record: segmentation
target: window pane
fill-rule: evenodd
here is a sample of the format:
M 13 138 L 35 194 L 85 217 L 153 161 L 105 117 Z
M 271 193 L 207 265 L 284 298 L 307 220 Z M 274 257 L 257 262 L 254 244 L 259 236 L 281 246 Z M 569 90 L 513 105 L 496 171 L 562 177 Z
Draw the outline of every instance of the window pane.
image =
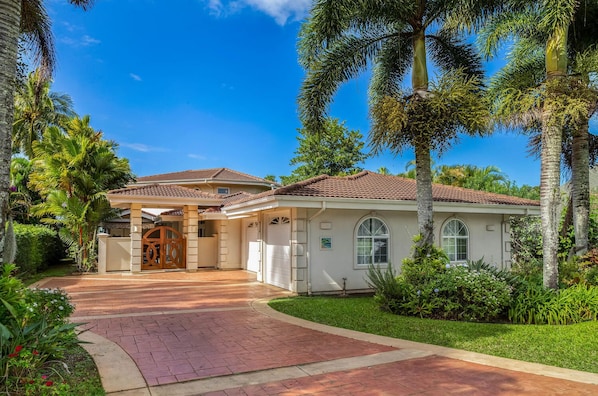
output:
M 388 263 L 389 250 L 388 229 L 382 220 L 374 218 L 370 218 L 363 221 L 359 226 L 357 232 L 356 245 L 356 261 L 358 265 L 380 264 L 384 264 Z

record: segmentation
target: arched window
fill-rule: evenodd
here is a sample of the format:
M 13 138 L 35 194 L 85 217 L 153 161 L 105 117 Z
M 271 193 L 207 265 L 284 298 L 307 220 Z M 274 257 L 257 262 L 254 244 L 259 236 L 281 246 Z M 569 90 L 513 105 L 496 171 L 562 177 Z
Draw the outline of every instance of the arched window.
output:
M 463 222 L 457 219 L 451 219 L 445 223 L 442 229 L 442 247 L 448 256 L 451 262 L 462 262 L 468 260 L 468 251 L 469 233 L 467 227 Z
M 388 228 L 384 222 L 377 218 L 367 218 L 360 223 L 358 227 L 356 236 L 357 254 L 357 265 L 362 266 L 366 266 L 370 264 L 388 264 L 389 250 L 389 235 Z

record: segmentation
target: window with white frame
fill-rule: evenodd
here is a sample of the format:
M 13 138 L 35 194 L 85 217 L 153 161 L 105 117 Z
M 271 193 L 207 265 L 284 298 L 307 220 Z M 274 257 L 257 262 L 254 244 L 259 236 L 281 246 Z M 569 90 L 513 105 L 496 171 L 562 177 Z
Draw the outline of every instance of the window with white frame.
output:
M 451 262 L 463 262 L 468 260 L 469 233 L 465 223 L 457 219 L 451 219 L 445 223 L 442 229 L 442 247 Z
M 217 190 L 217 194 L 226 195 L 228 195 L 230 191 L 229 188 L 225 187 L 218 187 Z
M 366 266 L 372 264 L 383 265 L 388 264 L 389 250 L 389 235 L 388 228 L 383 221 L 374 217 L 363 220 L 358 226 L 356 235 L 357 253 L 357 266 Z

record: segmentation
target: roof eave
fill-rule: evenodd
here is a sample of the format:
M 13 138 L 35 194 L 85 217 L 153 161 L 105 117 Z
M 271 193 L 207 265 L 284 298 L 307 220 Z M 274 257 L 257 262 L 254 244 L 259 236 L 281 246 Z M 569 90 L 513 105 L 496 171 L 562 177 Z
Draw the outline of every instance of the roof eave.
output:
M 121 194 L 109 194 L 107 196 L 111 206 L 117 208 L 121 208 L 126 209 L 130 208 L 131 204 L 140 204 L 147 207 L 160 208 L 167 208 L 180 207 L 188 205 L 207 206 L 220 206 L 222 199 L 195 198 L 189 197 L 171 197 L 149 196 L 145 196 Z
M 320 197 L 288 196 L 274 195 L 259 199 L 248 201 L 222 208 L 223 212 L 230 216 L 236 216 L 245 213 L 284 207 L 321 208 L 321 202 L 325 201 L 327 209 L 358 209 L 404 211 L 417 211 L 417 202 L 410 200 L 394 200 Z M 539 207 L 530 205 L 494 204 L 485 204 L 450 202 L 437 202 L 434 203 L 434 213 L 451 213 L 457 210 L 461 213 L 485 213 L 515 215 L 539 215 Z

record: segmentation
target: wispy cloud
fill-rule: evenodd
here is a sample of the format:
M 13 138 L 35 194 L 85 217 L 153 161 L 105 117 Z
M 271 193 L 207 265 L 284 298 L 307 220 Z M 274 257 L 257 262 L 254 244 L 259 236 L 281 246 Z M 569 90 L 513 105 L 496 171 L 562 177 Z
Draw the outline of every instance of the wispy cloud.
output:
M 101 41 L 92 37 L 88 35 L 84 35 L 81 40 L 81 45 L 86 46 L 94 45 L 102 43 L 101 42 Z
M 88 35 L 84 35 L 79 38 L 65 37 L 60 38 L 59 41 L 70 46 L 75 47 L 86 47 L 96 45 L 101 43 L 101 41 L 92 37 Z
M 149 146 L 145 144 L 141 143 L 120 143 L 120 147 L 124 147 L 140 152 L 161 152 L 166 151 L 164 148 L 155 146 Z
M 295 21 L 303 19 L 307 14 L 312 4 L 312 0 L 202 0 L 207 3 L 207 7 L 212 15 L 220 16 L 235 13 L 245 7 L 250 7 L 258 10 L 272 17 L 280 25 L 284 25 L 290 21 Z
M 132 73 L 129 74 L 129 75 L 133 80 L 138 81 L 142 81 L 142 79 L 139 75 Z
M 188 154 L 188 157 L 193 159 L 202 160 L 207 160 L 207 157 L 203 156 L 204 155 L 194 154 Z

